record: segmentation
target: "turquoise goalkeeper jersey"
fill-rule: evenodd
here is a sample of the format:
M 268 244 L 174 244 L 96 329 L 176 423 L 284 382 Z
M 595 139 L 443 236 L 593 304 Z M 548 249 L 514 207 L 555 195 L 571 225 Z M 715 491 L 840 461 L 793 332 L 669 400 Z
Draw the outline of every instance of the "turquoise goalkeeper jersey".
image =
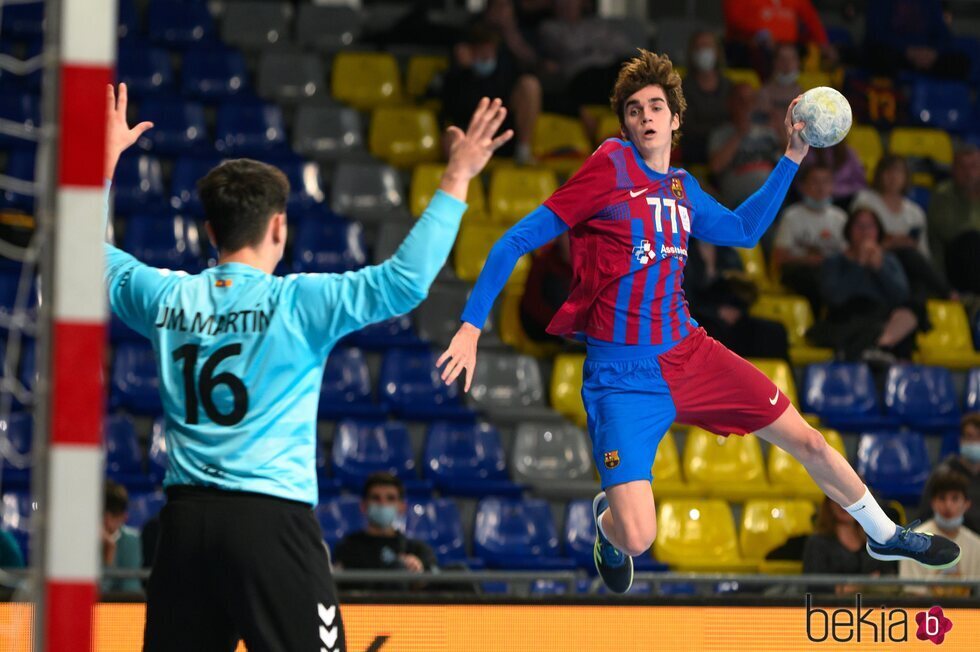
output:
M 466 204 L 439 191 L 393 257 L 381 264 L 342 274 L 300 274 L 278 277 L 237 262 L 221 265 L 196 275 L 149 267 L 110 244 L 105 245 L 107 283 L 111 308 L 129 327 L 151 339 L 157 362 L 165 417 L 168 460 L 164 486 L 189 484 L 260 493 L 316 505 L 318 495 L 315 465 L 318 403 L 325 360 L 338 339 L 367 325 L 409 312 L 426 297 L 428 289 L 450 253 Z

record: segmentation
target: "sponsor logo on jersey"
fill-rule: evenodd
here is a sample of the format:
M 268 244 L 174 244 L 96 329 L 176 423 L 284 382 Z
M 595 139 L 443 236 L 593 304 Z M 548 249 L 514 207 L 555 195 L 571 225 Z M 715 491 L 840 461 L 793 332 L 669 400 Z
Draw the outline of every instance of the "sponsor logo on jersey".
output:
M 224 288 L 231 287 L 233 283 L 232 279 L 216 279 L 215 283 L 215 287 Z
M 688 256 L 688 250 L 683 247 L 672 246 L 662 245 L 660 253 L 661 257 L 675 256 L 686 257 Z
M 604 463 L 607 469 L 613 469 L 617 467 L 620 463 L 620 459 L 619 455 L 618 450 L 609 451 L 604 453 Z
M 685 196 L 683 185 L 680 179 L 675 177 L 671 181 L 671 190 L 675 197 L 679 200 L 683 200 Z

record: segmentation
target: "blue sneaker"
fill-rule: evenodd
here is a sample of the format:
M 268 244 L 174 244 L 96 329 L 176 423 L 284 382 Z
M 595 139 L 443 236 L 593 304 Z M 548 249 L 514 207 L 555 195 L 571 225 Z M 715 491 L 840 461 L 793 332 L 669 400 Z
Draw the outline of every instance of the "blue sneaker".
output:
M 960 561 L 961 553 L 959 546 L 948 538 L 930 533 L 915 532 L 914 529 L 921 521 L 916 519 L 906 527 L 899 526 L 896 533 L 887 541 L 883 543 L 874 542 L 869 536 L 866 546 L 870 556 L 883 561 L 912 560 L 927 568 L 940 570 L 952 567 Z
M 609 507 L 605 492 L 599 492 L 593 502 L 593 513 L 596 531 L 596 539 L 594 549 L 594 559 L 597 570 L 604 583 L 609 590 L 616 593 L 625 593 L 630 589 L 633 579 L 633 558 L 619 550 L 603 535 L 599 527 L 599 516 Z

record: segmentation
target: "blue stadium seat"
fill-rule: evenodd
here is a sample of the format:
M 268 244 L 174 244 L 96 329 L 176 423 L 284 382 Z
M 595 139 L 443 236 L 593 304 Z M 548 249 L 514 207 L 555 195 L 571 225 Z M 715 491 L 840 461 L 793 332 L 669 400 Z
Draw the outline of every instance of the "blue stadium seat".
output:
M 465 561 L 466 555 L 462 523 L 456 503 L 452 500 L 443 498 L 435 499 L 412 499 L 408 503 L 405 518 L 405 532 L 408 537 L 423 541 L 433 549 L 437 556 L 440 565 Z
M 474 535 L 474 554 L 485 561 L 488 567 L 494 568 L 571 570 L 576 567 L 573 560 L 559 557 L 559 542 L 556 529 L 548 503 L 540 499 L 523 500 L 489 497 L 481 500 L 477 507 Z
M 42 68 L 41 67 L 26 75 L 18 75 L 11 72 L 0 71 L 0 89 L 15 93 L 31 92 L 39 96 L 42 77 Z M 26 61 L 38 56 L 42 53 L 43 41 L 40 37 L 25 40 L 0 38 L 0 53 L 11 56 L 18 60 Z M 15 6 L 9 5 L 3 8 L 7 11 L 14 10 Z M 7 24 L 5 19 L 2 24 Z
M 45 2 L 20 4 L 7 4 L 3 6 L 2 17 L 0 24 L 0 34 L 6 39 L 42 37 L 44 33 L 44 16 Z
M 236 96 L 248 89 L 248 78 L 245 60 L 239 51 L 222 47 L 201 47 L 189 49 L 184 55 L 182 68 L 181 91 L 184 96 L 205 100 L 221 100 Z
M 509 480 L 504 451 L 499 432 L 491 424 L 439 421 L 431 424 L 427 436 L 424 455 L 424 470 L 426 477 L 432 479 L 438 489 L 445 494 L 481 497 L 490 495 L 519 497 L 523 488 Z
M 151 0 L 147 12 L 148 33 L 152 41 L 170 46 L 185 46 L 214 40 L 214 23 L 206 3 L 198 0 Z
M 209 171 L 220 163 L 222 159 L 215 156 L 208 157 L 180 157 L 175 162 L 171 178 L 170 206 L 176 211 L 200 217 L 204 214 L 203 207 L 198 196 L 196 186 L 197 182 L 206 175 Z
M 908 191 L 907 196 L 926 212 L 928 210 L 931 194 L 930 189 L 920 186 L 912 186 Z
M 140 30 L 139 17 L 134 0 L 119 0 L 118 6 L 117 31 L 118 38 L 122 40 L 134 38 L 138 35 Z
M 5 120 L 24 125 L 26 129 L 36 132 L 40 124 L 40 104 L 39 99 L 36 95 L 26 92 L 18 92 L 11 91 L 0 94 L 0 120 Z M 25 144 L 29 142 L 0 132 L 0 147 L 8 147 Z
M 937 80 L 920 77 L 911 85 L 909 110 L 914 120 L 924 125 L 958 133 L 971 125 L 972 110 L 969 85 L 958 82 Z
M 20 354 L 20 370 L 19 377 L 21 382 L 28 391 L 33 392 L 38 380 L 38 373 L 36 368 L 35 345 L 35 340 L 31 338 L 25 338 L 22 342 L 22 348 Z M 20 404 L 15 399 L 15 405 Z
M 109 335 L 110 341 L 114 344 L 125 341 L 141 341 L 145 339 L 142 335 L 132 329 L 128 326 L 115 314 L 111 314 L 109 318 Z
M 941 442 L 940 451 L 938 460 L 941 461 L 945 460 L 949 455 L 960 455 L 960 433 L 950 430 L 945 433 Z
M 960 417 L 957 395 L 951 372 L 946 368 L 911 364 L 894 365 L 889 369 L 886 379 L 884 400 L 888 413 L 900 419 L 902 423 L 910 427 L 928 432 L 935 432 L 950 428 L 958 428 Z
M 10 271 L 0 271 L 0 316 L 8 320 L 13 317 L 22 274 L 18 271 L 12 270 Z M 35 277 L 27 292 L 25 308 L 27 318 L 35 314 L 38 306 L 38 289 L 37 280 Z
M 144 472 L 142 456 L 134 423 L 127 415 L 112 415 L 106 417 L 103 424 L 103 430 L 106 453 L 106 472 L 109 478 L 125 486 L 131 491 L 145 491 L 150 489 L 153 483 L 149 476 Z
M 410 419 L 423 420 L 446 418 L 469 418 L 473 413 L 461 403 L 458 384 L 448 386 L 440 379 L 440 373 L 435 364 L 437 357 L 435 352 L 427 348 L 390 348 L 385 356 L 381 367 L 379 383 L 379 395 L 397 415 Z
M 579 567 L 587 569 L 590 573 L 594 571 L 593 550 L 595 539 L 595 528 L 592 512 L 592 499 L 583 499 L 569 502 L 566 512 L 565 527 L 563 536 L 566 554 L 574 560 Z M 634 558 L 634 570 L 655 572 L 668 570 L 669 566 L 657 561 L 649 554 L 644 554 Z
M 322 530 L 324 539 L 332 549 L 344 536 L 363 529 L 366 525 L 366 521 L 360 507 L 360 497 L 345 495 L 321 502 L 316 509 L 316 514 Z
M 384 418 L 387 412 L 383 406 L 373 403 L 371 378 L 366 360 L 362 351 L 353 347 L 337 347 L 332 350 L 327 360 L 320 394 L 318 414 L 320 418 L 335 420 L 350 417 Z
M 200 272 L 203 267 L 201 235 L 196 222 L 191 218 L 178 215 L 173 217 L 166 215 L 133 215 L 127 220 L 123 244 L 123 248 L 141 261 L 151 266 L 194 273 Z
M 292 272 L 301 273 L 308 272 L 331 273 L 340 273 L 358 269 L 367 263 L 367 254 L 364 243 L 362 226 L 358 223 L 349 221 L 329 214 L 314 214 L 297 221 L 294 227 Z
M 135 98 L 157 95 L 164 96 L 175 94 L 174 72 L 170 57 L 167 50 L 132 40 L 123 42 L 120 46 L 118 54 L 117 81 L 126 83 L 129 94 Z
M 6 421 L 0 421 L 0 438 L 6 438 L 13 450 L 22 455 L 27 455 L 31 452 L 32 440 L 33 419 L 29 413 L 16 412 L 11 414 Z M 30 466 L 23 468 L 16 467 L 4 455 L 2 465 L 2 475 L 0 479 L 4 491 L 17 490 L 27 491 L 30 487 Z
M 151 492 L 131 492 L 129 496 L 128 512 L 126 524 L 137 529 L 142 529 L 148 521 L 159 514 L 166 501 L 166 495 L 161 491 L 153 491 Z
M 29 182 L 33 182 L 35 177 L 36 148 L 24 146 L 10 149 L 5 174 L 18 180 Z M 7 206 L 25 211 L 29 213 L 33 212 L 35 199 L 33 195 L 20 193 L 5 189 L 0 197 L 0 206 Z
M 913 432 L 876 432 L 862 434 L 859 442 L 857 471 L 869 486 L 880 493 L 884 499 L 894 499 L 904 503 L 918 504 L 930 473 L 930 460 L 924 439 L 920 434 Z
M 149 342 L 130 342 L 118 344 L 115 349 L 111 375 L 111 383 L 110 406 L 114 408 L 122 408 L 141 414 L 157 415 L 163 411 L 159 390 L 159 380 L 153 350 Z
M 333 442 L 332 457 L 334 476 L 340 480 L 347 489 L 360 493 L 367 476 L 376 471 L 384 471 L 394 474 L 404 482 L 407 491 L 414 493 L 431 489 L 431 484 L 417 481 L 415 459 L 407 429 L 403 424 L 375 419 L 345 419 L 339 423 Z
M 115 171 L 112 184 L 116 213 L 129 214 L 135 212 L 157 210 L 164 205 L 166 194 L 164 186 L 161 162 L 155 156 L 139 153 L 137 149 L 134 153 L 122 155 Z
M 820 418 L 821 422 L 829 427 L 847 431 L 853 431 L 898 426 L 898 420 L 894 417 L 881 414 L 875 383 L 869 368 L 865 363 L 825 362 L 806 366 L 801 402 L 803 413 L 816 413 Z
M 162 416 L 155 419 L 152 427 L 147 457 L 147 466 L 148 472 L 155 484 L 161 483 L 166 472 L 168 461 L 165 433 L 165 420 Z
M 343 343 L 370 350 L 385 349 L 392 347 L 416 346 L 421 344 L 419 337 L 415 334 L 411 317 L 406 314 L 368 326 L 344 338 Z
M 155 126 L 140 137 L 138 144 L 143 150 L 169 156 L 213 153 L 213 148 L 208 138 L 204 109 L 200 103 L 173 98 L 153 98 L 141 102 L 138 117 L 139 121 L 152 121 Z
M 270 160 L 269 163 L 280 169 L 288 178 L 290 185 L 290 193 L 287 204 L 287 211 L 292 214 L 305 214 L 315 210 L 319 215 L 328 210 L 325 204 L 325 195 L 321 178 L 321 168 L 319 163 L 305 160 L 298 156 L 291 156 L 283 159 Z
M 0 527 L 12 534 L 19 545 L 25 561 L 29 564 L 29 534 L 35 506 L 30 494 L 27 490 L 5 492 L 0 499 Z
M 980 310 L 975 311 L 972 319 L 972 327 L 974 346 L 975 350 L 980 350 Z
M 235 101 L 223 104 L 217 111 L 215 148 L 221 153 L 230 156 L 265 156 L 279 152 L 285 152 L 287 142 L 282 110 L 276 105 L 255 101 Z

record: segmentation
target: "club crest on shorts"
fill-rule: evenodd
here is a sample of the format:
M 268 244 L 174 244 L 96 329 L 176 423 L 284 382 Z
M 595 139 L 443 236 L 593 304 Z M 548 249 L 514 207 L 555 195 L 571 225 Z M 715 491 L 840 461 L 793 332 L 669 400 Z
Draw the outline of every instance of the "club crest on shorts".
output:
M 604 453 L 604 463 L 607 469 L 614 469 L 619 465 L 620 461 L 618 450 L 612 450 Z
M 677 200 L 683 200 L 685 195 L 684 190 L 682 183 L 680 179 L 675 177 L 671 181 L 671 190 Z

